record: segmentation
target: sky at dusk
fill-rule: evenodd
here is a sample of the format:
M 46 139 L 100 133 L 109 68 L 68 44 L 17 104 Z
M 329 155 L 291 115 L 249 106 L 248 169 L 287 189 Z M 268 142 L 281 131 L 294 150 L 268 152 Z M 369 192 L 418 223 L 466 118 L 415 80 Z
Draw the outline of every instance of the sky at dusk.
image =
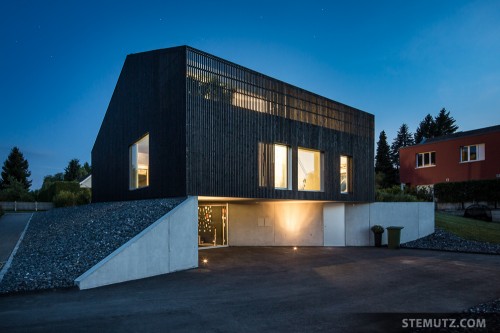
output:
M 500 124 L 500 1 L 421 0 L 415 1 L 227 1 L 61 1 L 1 0 L 0 7 L 0 158 L 2 165 L 13 146 L 18 146 L 29 161 L 34 189 L 40 188 L 45 175 L 62 172 L 71 158 L 90 163 L 91 150 L 126 56 L 133 53 L 181 45 L 188 45 L 313 92 L 371 113 L 375 115 L 377 139 L 380 131 L 385 130 L 391 143 L 400 125 L 405 121 L 413 132 L 426 114 L 436 115 L 444 106 L 456 120 L 460 130 L 468 130 Z

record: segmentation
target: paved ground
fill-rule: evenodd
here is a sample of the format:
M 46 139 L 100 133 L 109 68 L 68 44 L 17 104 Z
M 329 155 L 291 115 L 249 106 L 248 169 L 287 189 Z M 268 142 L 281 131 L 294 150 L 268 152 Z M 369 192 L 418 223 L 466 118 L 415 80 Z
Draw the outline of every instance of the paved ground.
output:
M 390 319 L 399 331 L 402 319 L 376 313 L 414 313 L 418 312 L 437 313 L 461 312 L 473 305 L 500 297 L 500 261 L 497 255 L 480 255 L 405 249 L 391 250 L 384 248 L 300 248 L 296 251 L 288 247 L 266 248 L 236 247 L 200 251 L 200 261 L 207 259 L 207 264 L 200 263 L 200 268 L 86 291 L 72 289 L 4 296 L 0 296 L 0 332 L 90 331 L 115 332 L 310 332 L 318 331 L 363 332 L 384 332 L 389 330 L 379 327 Z
M 0 218 L 0 263 L 3 263 L 7 261 L 11 253 L 18 241 L 32 213 L 7 213 Z

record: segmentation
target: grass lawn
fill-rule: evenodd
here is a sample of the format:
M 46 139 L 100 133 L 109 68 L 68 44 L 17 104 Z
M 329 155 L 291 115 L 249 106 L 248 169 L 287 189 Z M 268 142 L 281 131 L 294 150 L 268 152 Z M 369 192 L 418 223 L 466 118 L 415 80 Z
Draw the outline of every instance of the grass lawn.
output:
M 500 244 L 500 223 L 491 222 L 487 222 L 456 216 L 455 216 L 440 212 L 435 212 L 435 219 L 436 227 L 440 227 L 465 239 L 495 243 Z

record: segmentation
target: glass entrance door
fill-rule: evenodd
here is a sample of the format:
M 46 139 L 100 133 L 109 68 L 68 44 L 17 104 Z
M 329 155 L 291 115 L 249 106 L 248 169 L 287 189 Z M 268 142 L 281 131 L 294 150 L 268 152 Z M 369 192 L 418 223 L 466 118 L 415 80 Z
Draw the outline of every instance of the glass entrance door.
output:
M 227 234 L 228 226 L 228 209 L 227 204 L 223 205 L 207 205 L 201 204 L 198 208 L 198 241 L 199 247 L 206 247 L 227 246 L 228 244 Z

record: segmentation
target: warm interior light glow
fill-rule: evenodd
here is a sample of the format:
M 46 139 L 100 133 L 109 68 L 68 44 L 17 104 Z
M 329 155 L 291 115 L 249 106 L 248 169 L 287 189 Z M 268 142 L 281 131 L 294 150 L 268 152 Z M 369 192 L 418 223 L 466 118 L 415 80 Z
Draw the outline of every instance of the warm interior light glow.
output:
M 248 109 L 259 112 L 266 112 L 267 110 L 266 106 L 267 102 L 261 97 L 253 96 L 247 92 L 242 92 L 237 90 L 233 92 L 232 97 L 232 104 L 235 106 Z
M 131 145 L 129 149 L 130 167 L 130 189 L 135 189 L 143 187 L 149 186 L 149 133 L 141 139 L 132 145 Z
M 348 157 L 346 156 L 341 156 L 340 161 L 340 183 L 341 193 L 348 193 L 349 189 L 348 183 Z
M 282 145 L 274 145 L 275 169 L 275 188 L 280 188 L 284 189 L 288 188 L 288 153 L 289 147 Z
M 298 148 L 298 190 L 315 191 L 322 191 L 321 168 L 321 152 L 319 151 Z

